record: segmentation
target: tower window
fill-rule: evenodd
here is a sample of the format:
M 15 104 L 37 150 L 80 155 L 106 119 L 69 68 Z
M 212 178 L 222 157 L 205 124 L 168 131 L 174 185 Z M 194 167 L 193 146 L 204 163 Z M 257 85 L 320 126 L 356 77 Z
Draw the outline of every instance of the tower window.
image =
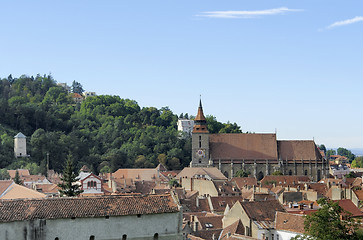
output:
M 201 148 L 202 143 L 201 136 L 199 136 L 199 148 Z

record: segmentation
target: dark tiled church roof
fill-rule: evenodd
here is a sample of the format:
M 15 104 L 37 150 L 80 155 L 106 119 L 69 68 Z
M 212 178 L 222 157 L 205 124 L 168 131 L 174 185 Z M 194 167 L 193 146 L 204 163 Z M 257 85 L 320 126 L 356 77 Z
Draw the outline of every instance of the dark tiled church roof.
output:
M 277 160 L 277 147 L 276 134 L 235 134 L 210 134 L 210 150 L 211 158 L 216 159 L 226 159 L 265 160 Z
M 322 158 L 320 153 L 313 140 L 288 140 L 280 141 L 281 140 L 277 141 L 279 157 L 283 160 L 287 159 L 290 160 L 317 160 Z
M 170 195 L 156 195 L 140 196 L 131 195 L 127 196 L 94 197 L 84 198 L 58 198 L 44 199 L 22 200 L 4 200 L 0 201 L 0 222 L 5 222 L 20 221 L 36 219 L 50 219 L 73 218 L 99 217 L 112 216 L 119 216 L 143 214 L 172 213 L 179 211 L 178 207 Z

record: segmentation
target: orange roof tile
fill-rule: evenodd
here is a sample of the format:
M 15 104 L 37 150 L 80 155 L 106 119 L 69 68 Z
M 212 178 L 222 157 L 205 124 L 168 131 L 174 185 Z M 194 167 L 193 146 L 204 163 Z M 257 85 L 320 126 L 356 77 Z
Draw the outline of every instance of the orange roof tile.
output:
M 214 167 L 207 168 L 197 167 L 189 168 L 191 167 L 186 167 L 177 175 L 177 179 L 185 177 L 190 178 L 195 177 L 198 175 L 205 175 L 209 176 L 212 180 L 225 180 L 227 179 L 221 172 L 218 168 Z
M 15 178 L 16 172 L 17 170 L 18 172 L 20 177 L 23 176 L 29 176 L 30 174 L 29 170 L 27 169 L 19 169 L 15 170 L 7 170 L 9 174 L 12 179 Z
M 22 199 L 41 198 L 45 198 L 46 196 L 45 194 L 37 192 L 38 191 L 33 190 L 17 184 L 13 183 L 1 196 L 0 199 Z
M 6 200 L 0 201 L 0 222 L 20 221 L 38 219 L 46 219 L 77 218 L 115 216 L 119 216 L 143 214 L 172 213 L 179 212 L 178 206 L 170 195 L 152 195 L 144 196 L 129 195 L 125 196 L 118 196 L 79 198 L 54 198 L 44 199 L 22 200 Z
M 349 199 L 344 199 L 342 200 L 336 200 L 339 202 L 339 206 L 343 208 L 346 211 L 352 214 L 352 217 L 363 217 L 363 212 L 360 211 L 353 202 Z M 342 214 L 345 215 L 347 214 Z M 334 202 L 336 202 L 335 200 Z
M 234 181 L 239 189 L 241 189 L 245 187 L 245 185 L 250 186 L 257 186 L 257 180 L 256 178 L 248 177 L 235 177 L 231 179 L 233 180 L 231 181 Z
M 1 180 L 0 183 L 0 197 L 4 191 L 9 188 L 10 185 L 14 183 L 12 180 Z
M 115 172 L 112 175 L 112 177 L 121 179 L 130 178 L 128 179 L 133 179 L 133 181 L 143 181 L 141 180 L 148 181 L 163 180 L 168 181 L 166 180 L 168 179 L 158 172 L 156 168 L 148 169 L 144 168 L 146 169 L 119 169 Z
M 289 213 L 281 212 L 276 212 L 275 224 L 275 228 L 276 230 L 280 230 L 292 232 L 297 233 L 304 233 L 304 220 L 305 220 L 303 215 Z

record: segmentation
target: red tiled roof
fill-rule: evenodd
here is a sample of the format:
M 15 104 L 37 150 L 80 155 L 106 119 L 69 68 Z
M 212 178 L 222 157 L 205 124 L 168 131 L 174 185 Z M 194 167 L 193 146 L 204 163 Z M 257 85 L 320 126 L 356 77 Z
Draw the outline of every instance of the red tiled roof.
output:
M 7 188 L 8 190 L 8 187 L 14 182 L 11 180 L 1 180 L 0 183 L 0 197 Z
M 230 208 L 238 201 L 242 201 L 243 200 L 242 196 L 228 196 L 224 197 L 210 197 L 213 209 L 216 212 L 224 212 L 227 205 L 227 203 Z
M 53 198 L 45 199 L 23 200 L 4 200 L 0 201 L 0 222 L 5 222 L 20 221 L 36 219 L 53 219 L 70 218 L 74 217 L 79 218 L 93 217 L 118 216 L 144 214 L 169 213 L 179 212 L 178 206 L 174 201 L 170 195 L 155 195 L 141 196 L 129 195 L 127 196 L 115 196 L 103 197 L 81 198 Z
M 218 235 L 219 236 L 221 231 L 223 230 L 221 229 L 217 229 L 219 230 L 201 230 L 193 233 L 193 235 L 194 235 L 201 238 L 202 239 L 208 240 L 213 239 L 213 234 L 215 238 L 218 239 Z
M 362 201 L 363 201 L 363 190 L 354 190 L 354 192 L 359 200 Z
M 272 160 L 277 160 L 277 149 L 276 134 L 209 134 L 210 144 L 210 154 L 213 159 L 227 159 L 262 160 Z
M 243 189 L 242 188 L 246 186 L 244 185 L 251 186 L 257 186 L 257 180 L 256 178 L 248 177 L 236 177 L 232 178 L 232 181 L 234 181 L 239 189 Z
M 201 216 L 197 217 L 197 218 L 200 223 L 202 228 L 205 229 L 222 229 L 222 221 L 223 215 L 208 215 L 204 216 Z M 206 224 L 212 224 L 212 226 L 208 227 L 207 228 Z
M 353 202 L 349 199 L 346 199 L 342 200 L 337 200 L 339 204 L 339 206 L 343 208 L 346 211 L 352 214 L 351 218 L 352 217 L 363 217 L 363 212 L 360 211 Z M 343 214 L 343 216 L 345 215 L 347 214 Z M 334 202 L 336 202 L 335 200 Z
M 228 236 L 229 232 L 232 236 L 232 234 L 237 234 L 244 235 L 244 227 L 241 221 L 242 220 L 237 220 L 237 221 L 233 223 L 225 228 L 223 230 L 220 236 L 219 240 L 228 239 L 229 239 Z
M 246 213 L 249 217 L 251 219 L 255 221 L 274 221 L 275 217 L 276 211 L 285 212 L 286 212 L 285 208 L 280 204 L 278 200 L 268 200 L 266 201 L 245 202 L 240 202 L 243 208 L 245 209 Z
M 23 176 L 29 176 L 30 174 L 28 169 L 19 169 L 15 170 L 7 170 L 11 178 L 15 178 L 16 172 L 17 170 L 18 172 L 20 177 Z
M 320 153 L 313 140 L 285 140 L 283 141 L 279 140 L 277 144 L 278 146 L 279 157 L 284 160 L 288 159 L 289 160 L 317 160 L 322 158 L 321 154 Z
M 276 230 L 280 230 L 292 232 L 297 233 L 304 233 L 304 220 L 305 220 L 303 215 L 288 213 L 280 212 L 276 212 L 275 224 L 275 228 Z
M 206 168 L 201 167 L 197 167 L 189 168 L 191 167 L 186 167 L 177 175 L 177 179 L 184 178 L 184 177 L 189 178 L 195 177 L 197 175 L 204 175 L 209 176 L 212 180 L 216 180 L 220 179 L 221 180 L 225 180 L 227 179 L 221 172 L 218 168 L 214 167 Z

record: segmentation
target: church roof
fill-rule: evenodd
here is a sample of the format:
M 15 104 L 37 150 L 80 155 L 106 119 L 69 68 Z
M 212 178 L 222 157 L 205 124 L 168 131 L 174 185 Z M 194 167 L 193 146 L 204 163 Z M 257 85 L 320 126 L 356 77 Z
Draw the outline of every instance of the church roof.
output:
M 284 141 L 279 140 L 277 142 L 279 157 L 283 160 L 287 159 L 292 160 L 315 160 L 320 159 L 322 158 L 320 153 L 313 140 L 282 140 Z
M 15 138 L 26 138 L 26 136 L 20 132 L 15 136 L 13 137 Z
M 210 150 L 211 158 L 216 159 L 248 159 L 257 160 L 261 159 L 266 160 L 277 160 L 278 157 L 277 152 L 277 147 L 276 134 L 241 134 L 233 133 L 231 134 L 210 134 L 209 138 L 210 140 Z

